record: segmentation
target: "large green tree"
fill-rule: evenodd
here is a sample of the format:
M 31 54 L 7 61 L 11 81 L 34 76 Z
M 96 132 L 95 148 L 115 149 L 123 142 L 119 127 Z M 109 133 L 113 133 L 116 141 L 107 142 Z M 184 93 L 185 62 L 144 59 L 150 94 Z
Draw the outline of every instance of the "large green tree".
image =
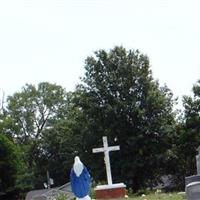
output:
M 196 146 L 197 144 L 198 146 L 199 138 L 198 138 L 200 135 L 199 136 L 200 130 L 200 79 L 193 87 L 192 89 L 193 93 L 193 97 L 191 96 L 184 96 L 183 100 L 184 110 L 184 116 L 186 127 L 196 132 L 196 136 L 198 140 L 196 140 L 197 142 Z
M 85 75 L 82 79 L 83 83 L 78 86 L 74 96 L 74 103 L 79 109 L 79 114 L 80 120 L 77 118 L 78 123 L 81 128 L 80 133 L 82 140 L 80 148 L 86 163 L 90 166 L 92 175 L 98 180 L 105 180 L 105 174 L 102 155 L 91 155 L 92 148 L 97 147 L 102 145 L 102 136 L 107 134 L 110 145 L 119 144 L 121 149 L 120 152 L 112 153 L 111 159 L 114 181 L 123 181 L 129 186 L 135 189 L 148 185 L 152 185 L 159 175 L 166 172 L 163 166 L 169 156 L 169 150 L 171 147 L 171 136 L 174 130 L 173 96 L 171 92 L 166 86 L 160 87 L 157 81 L 153 79 L 148 57 L 142 54 L 137 50 L 127 50 L 122 47 L 116 47 L 108 52 L 104 50 L 100 50 L 95 52 L 94 56 L 88 57 L 85 62 Z M 80 122 L 84 122 L 81 127 Z
M 0 133 L 0 194 L 3 193 L 14 190 L 15 185 L 21 164 L 20 163 L 20 154 L 19 150 L 15 144 L 11 141 L 4 135 Z
M 7 107 L 5 108 L 5 112 L 3 116 L 3 122 L 1 127 L 5 134 L 12 138 L 16 143 L 21 145 L 22 150 L 24 153 L 25 163 L 27 163 L 27 169 L 30 170 L 26 173 L 32 174 L 32 179 L 36 187 L 42 187 L 45 180 L 46 182 L 46 172 L 49 168 L 49 164 L 52 158 L 50 153 L 43 147 L 45 147 L 44 143 L 50 143 L 51 141 L 44 141 L 49 139 L 46 135 L 49 131 L 53 129 L 55 124 L 57 124 L 61 119 L 64 120 L 67 115 L 66 111 L 67 101 L 68 98 L 65 89 L 58 85 L 45 82 L 41 82 L 36 86 L 31 84 L 27 84 L 23 87 L 21 91 L 14 93 L 14 95 L 8 97 L 7 102 Z M 55 132 L 53 138 L 51 135 L 52 145 L 57 141 L 58 142 L 57 132 Z
M 65 118 L 60 119 L 52 122 L 52 127 L 46 130 L 44 136 L 41 140 L 41 147 L 45 151 L 41 154 L 41 158 L 48 159 L 48 163 L 50 175 L 54 178 L 55 183 L 60 185 L 65 183 L 69 181 L 70 170 L 74 161 L 74 157 L 76 156 L 79 151 L 79 147 L 82 141 L 80 136 L 77 132 L 79 126 L 77 120 L 76 122 L 76 117 L 79 113 L 77 109 L 73 105 L 71 101 L 73 95 L 70 93 L 68 93 L 68 100 L 66 104 L 65 114 Z M 77 134 L 80 137 L 76 137 Z
M 63 108 L 65 105 L 67 95 L 65 91 L 62 87 L 55 84 L 51 84 L 47 82 L 40 82 L 37 87 L 31 84 L 27 84 L 23 87 L 21 92 L 16 92 L 13 96 L 9 96 L 7 102 L 8 103 L 7 110 L 7 116 L 13 119 L 13 126 L 15 126 L 15 130 L 10 130 L 10 134 L 18 140 L 19 142 L 24 143 L 28 142 L 30 140 L 34 139 L 36 140 L 42 137 L 42 133 L 44 129 L 51 125 L 51 120 L 59 119 L 59 117 L 63 116 Z
M 184 180 L 186 176 L 190 176 L 191 175 L 196 174 L 196 162 L 195 155 L 197 155 L 197 149 L 200 144 L 200 80 L 193 86 L 192 90 L 193 94 L 190 96 L 184 96 L 183 99 L 183 115 L 180 123 L 177 127 L 176 136 L 176 142 L 175 140 L 176 145 L 174 149 L 174 153 L 175 153 L 177 157 L 176 162 L 177 166 L 179 166 L 175 172 L 176 175 L 178 179 L 179 183 L 181 183 L 182 189 L 184 186 Z

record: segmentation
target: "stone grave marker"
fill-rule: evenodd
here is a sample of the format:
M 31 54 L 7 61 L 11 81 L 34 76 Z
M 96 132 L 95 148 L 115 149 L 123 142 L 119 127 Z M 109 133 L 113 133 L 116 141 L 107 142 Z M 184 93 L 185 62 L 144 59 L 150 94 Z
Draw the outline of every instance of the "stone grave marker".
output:
M 197 171 L 197 175 L 200 175 L 200 145 L 197 149 L 198 153 L 198 155 L 196 155 L 196 163 Z
M 200 145 L 197 149 L 198 153 L 196 156 L 196 163 L 197 171 L 197 175 L 190 176 L 185 178 L 186 190 L 185 188 L 187 199 L 190 200 L 200 200 Z
M 200 200 L 200 182 L 193 182 L 191 183 L 186 186 L 186 192 L 187 200 Z
M 71 184 L 69 183 L 67 183 L 62 186 L 56 188 L 48 189 L 37 190 L 31 191 L 27 193 L 26 198 L 25 200 L 52 200 L 54 199 L 61 194 L 65 195 L 66 199 L 73 199 L 74 197 L 73 193 L 71 191 Z

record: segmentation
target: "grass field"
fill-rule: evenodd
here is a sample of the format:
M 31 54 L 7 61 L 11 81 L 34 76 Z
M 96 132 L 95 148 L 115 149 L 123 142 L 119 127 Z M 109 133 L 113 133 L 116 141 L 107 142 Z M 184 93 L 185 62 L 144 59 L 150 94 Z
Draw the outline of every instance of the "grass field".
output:
M 182 197 L 184 196 L 176 193 L 160 193 L 158 194 L 151 194 L 143 196 L 132 196 L 126 199 L 129 200 L 183 200 L 186 198 Z

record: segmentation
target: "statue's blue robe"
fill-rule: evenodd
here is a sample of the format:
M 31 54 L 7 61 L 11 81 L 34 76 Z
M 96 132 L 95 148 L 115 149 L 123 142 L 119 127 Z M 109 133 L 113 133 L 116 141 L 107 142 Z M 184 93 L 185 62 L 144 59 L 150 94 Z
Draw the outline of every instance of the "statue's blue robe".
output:
M 70 179 L 72 192 L 74 193 L 76 197 L 81 198 L 86 197 L 84 196 L 88 195 L 90 188 L 90 176 L 86 167 L 84 165 L 84 168 L 82 172 L 79 177 L 77 177 L 72 167 L 72 170 L 71 168 Z

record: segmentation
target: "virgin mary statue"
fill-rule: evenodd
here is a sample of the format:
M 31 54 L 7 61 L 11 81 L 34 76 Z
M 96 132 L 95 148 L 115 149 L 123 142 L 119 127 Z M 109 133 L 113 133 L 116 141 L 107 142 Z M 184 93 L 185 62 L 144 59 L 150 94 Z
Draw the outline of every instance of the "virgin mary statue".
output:
M 80 159 L 77 155 L 74 159 L 74 163 L 72 168 L 71 170 L 70 177 L 71 187 L 72 191 L 76 197 L 77 200 L 91 200 L 90 196 L 88 194 L 90 190 L 90 176 L 87 169 L 80 160 Z

